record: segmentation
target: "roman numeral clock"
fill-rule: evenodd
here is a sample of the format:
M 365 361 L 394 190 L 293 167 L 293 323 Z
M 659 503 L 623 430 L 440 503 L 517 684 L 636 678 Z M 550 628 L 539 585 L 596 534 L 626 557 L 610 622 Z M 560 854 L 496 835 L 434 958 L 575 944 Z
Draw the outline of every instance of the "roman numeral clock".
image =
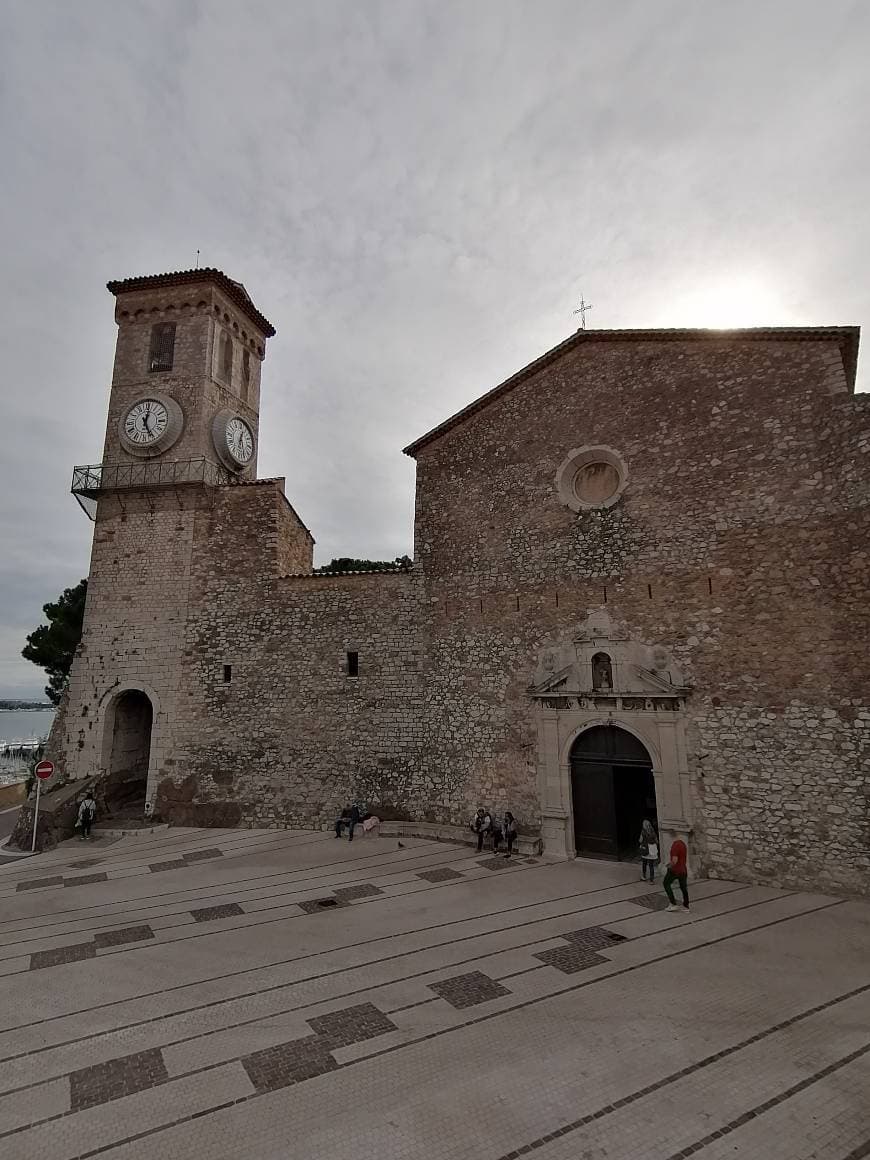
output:
M 212 439 L 215 450 L 221 461 L 231 470 L 238 470 L 247 466 L 254 457 L 254 437 L 250 426 L 240 417 L 228 409 L 223 409 L 216 415 L 212 425 Z
M 133 403 L 121 417 L 118 431 L 121 444 L 134 455 L 151 456 L 162 454 L 175 443 L 183 430 L 184 422 L 183 413 L 178 403 L 168 396 L 154 393 Z

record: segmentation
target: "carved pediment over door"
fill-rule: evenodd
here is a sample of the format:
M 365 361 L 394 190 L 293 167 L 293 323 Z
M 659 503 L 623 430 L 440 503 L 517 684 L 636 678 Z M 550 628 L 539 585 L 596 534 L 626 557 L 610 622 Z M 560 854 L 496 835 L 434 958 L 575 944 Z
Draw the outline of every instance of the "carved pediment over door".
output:
M 556 641 L 542 649 L 530 693 L 534 698 L 546 700 L 564 697 L 597 703 L 609 699 L 636 700 L 641 703 L 631 707 L 642 708 L 648 701 L 682 703 L 690 690 L 667 648 L 661 645 L 649 645 L 631 638 L 625 625 L 612 621 L 605 610 L 593 610 L 579 628 L 567 639 Z

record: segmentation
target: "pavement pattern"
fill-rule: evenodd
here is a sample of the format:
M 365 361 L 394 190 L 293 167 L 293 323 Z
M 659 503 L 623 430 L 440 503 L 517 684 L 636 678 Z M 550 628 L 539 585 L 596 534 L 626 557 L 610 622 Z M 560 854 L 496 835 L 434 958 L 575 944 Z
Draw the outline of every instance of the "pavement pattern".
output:
M 279 1158 L 477 1160 L 658 1160 L 735 1158 L 855 1160 L 870 1156 L 870 909 L 867 903 L 719 881 L 693 882 L 691 915 L 663 913 L 660 886 L 641 882 L 636 866 L 584 860 L 504 859 L 445 844 L 358 836 L 352 844 L 318 832 L 171 829 L 113 841 L 67 842 L 51 853 L 0 867 L 0 1160 L 113 1160 Z

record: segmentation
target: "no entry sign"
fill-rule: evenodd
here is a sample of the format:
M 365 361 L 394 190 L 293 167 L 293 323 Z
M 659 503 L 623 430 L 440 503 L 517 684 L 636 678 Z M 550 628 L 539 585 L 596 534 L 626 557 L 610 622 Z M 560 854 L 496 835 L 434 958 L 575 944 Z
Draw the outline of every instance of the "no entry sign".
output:
M 55 767 L 53 762 L 49 760 L 43 760 L 38 763 L 35 768 L 36 777 L 42 780 L 49 778 L 54 772 Z

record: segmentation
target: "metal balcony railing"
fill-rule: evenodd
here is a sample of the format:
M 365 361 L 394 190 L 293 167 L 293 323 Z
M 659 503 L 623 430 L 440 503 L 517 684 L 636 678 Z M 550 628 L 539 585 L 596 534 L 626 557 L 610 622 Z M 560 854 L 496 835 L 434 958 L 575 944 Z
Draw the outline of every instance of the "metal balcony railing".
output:
M 106 493 L 135 489 L 157 487 L 170 487 L 192 484 L 202 484 L 214 486 L 230 485 L 239 482 L 238 477 L 221 465 L 202 456 L 188 459 L 169 461 L 150 461 L 122 464 L 99 464 L 74 466 L 71 491 L 90 519 L 94 519 L 97 500 Z
M 96 498 L 104 492 L 158 486 L 171 486 L 196 483 L 215 486 L 233 484 L 238 478 L 224 467 L 204 457 L 183 460 L 165 461 L 150 461 L 122 464 L 105 464 L 74 466 L 71 490 L 73 494 Z

